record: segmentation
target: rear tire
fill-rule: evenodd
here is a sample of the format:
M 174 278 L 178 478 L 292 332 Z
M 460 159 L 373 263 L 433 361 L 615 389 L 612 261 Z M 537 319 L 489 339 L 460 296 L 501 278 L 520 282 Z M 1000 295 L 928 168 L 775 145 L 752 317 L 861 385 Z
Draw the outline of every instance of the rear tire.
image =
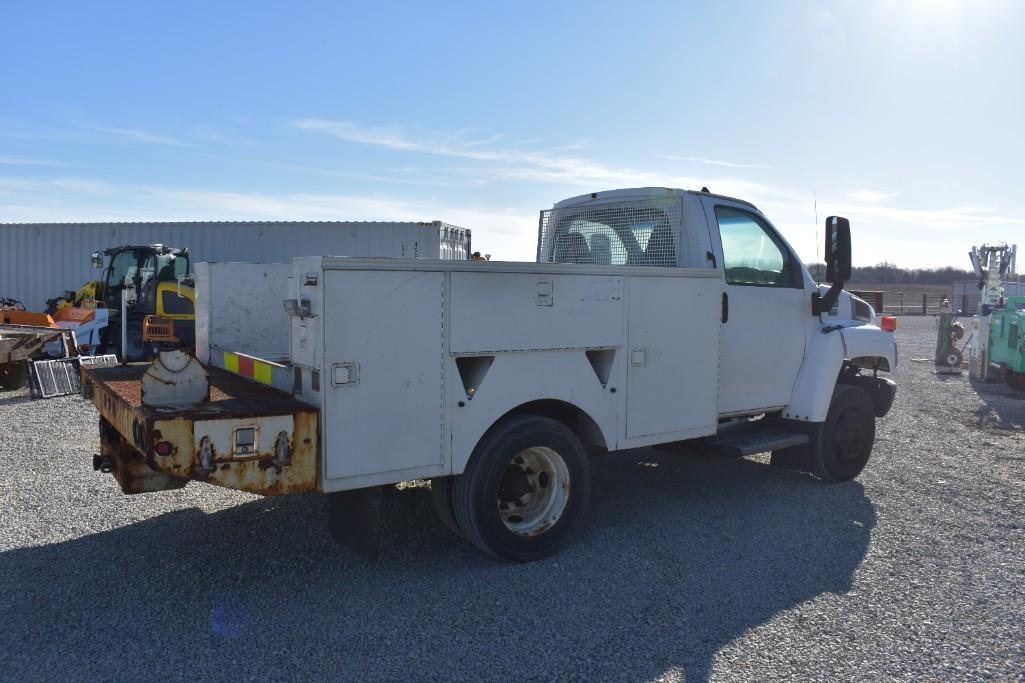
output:
M 452 477 L 438 477 L 430 480 L 432 499 L 437 514 L 443 525 L 460 538 L 464 537 L 455 518 L 452 506 Z
M 452 507 L 456 523 L 464 536 L 481 550 L 499 559 L 517 562 L 532 561 L 553 554 L 565 544 L 585 516 L 590 494 L 590 467 L 584 448 L 574 433 L 562 423 L 546 417 L 526 414 L 512 416 L 495 425 L 476 447 L 463 474 L 452 480 Z
M 0 364 L 0 388 L 10 391 L 22 388 L 27 384 L 29 377 L 29 366 L 27 361 L 14 361 L 8 363 Z

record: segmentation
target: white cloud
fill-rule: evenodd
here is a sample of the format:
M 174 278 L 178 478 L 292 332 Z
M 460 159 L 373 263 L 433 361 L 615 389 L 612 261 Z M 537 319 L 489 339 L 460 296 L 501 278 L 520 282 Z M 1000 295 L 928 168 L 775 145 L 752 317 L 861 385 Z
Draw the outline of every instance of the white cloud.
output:
M 462 140 L 460 135 L 436 135 L 414 138 L 398 128 L 362 126 L 353 122 L 321 119 L 300 119 L 292 122 L 292 128 L 325 134 L 340 140 L 404 151 L 493 163 L 490 173 L 497 179 L 564 183 L 592 187 L 599 185 L 606 187 L 653 184 L 658 175 L 627 168 L 614 168 L 585 157 L 559 154 L 557 150 L 538 150 L 520 149 L 515 146 L 495 147 L 487 146 L 505 136 L 493 136 L 479 140 Z
M 896 198 L 898 195 L 895 193 L 884 192 L 870 189 L 852 189 L 847 192 L 847 196 L 852 200 L 859 202 L 867 202 L 872 203 L 884 201 L 890 199 Z
M 186 142 L 174 137 L 154 133 L 138 129 L 128 128 L 118 128 L 104 127 L 102 128 L 96 128 L 97 131 L 143 143 L 176 146 L 195 146 L 190 143 Z
M 770 165 L 754 163 L 742 163 L 712 159 L 700 157 L 666 155 L 658 155 L 664 159 L 693 162 L 715 166 L 738 169 L 777 169 L 778 167 Z
M 0 165 L 34 166 L 45 167 L 51 167 L 68 166 L 67 162 L 19 157 L 10 157 L 0 156 Z
M 416 202 L 384 196 L 284 193 L 277 194 L 225 191 L 156 185 L 115 185 L 101 181 L 78 179 L 31 180 L 0 177 L 0 222 L 51 222 L 225 220 L 343 220 L 424 221 L 439 220 L 472 229 L 475 248 L 505 260 L 534 260 L 537 224 L 536 208 L 476 206 L 462 203 Z

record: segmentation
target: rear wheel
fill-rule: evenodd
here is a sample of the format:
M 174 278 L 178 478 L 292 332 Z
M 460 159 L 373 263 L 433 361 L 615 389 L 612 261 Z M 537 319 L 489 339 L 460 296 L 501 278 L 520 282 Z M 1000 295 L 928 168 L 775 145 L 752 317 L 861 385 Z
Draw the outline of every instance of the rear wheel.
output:
M 13 390 L 22 388 L 26 385 L 29 377 L 29 367 L 27 361 L 15 361 L 7 363 L 0 364 L 0 388 L 7 390 Z
M 531 561 L 552 554 L 563 546 L 585 515 L 590 494 L 590 468 L 584 448 L 574 433 L 562 423 L 549 418 L 533 415 L 517 415 L 504 420 L 490 431 L 476 448 L 463 475 L 454 478 L 452 484 L 452 507 L 456 523 L 464 536 L 482 550 L 500 559 L 521 562 Z
M 956 368 L 960 368 L 963 358 L 962 353 L 956 349 L 950 349 L 944 357 L 944 362 L 947 367 Z
M 1025 373 L 1020 373 L 1012 371 L 1009 371 L 1005 376 L 1005 380 L 1006 384 L 1017 391 L 1025 392 Z
M 431 488 L 432 500 L 439 518 L 446 528 L 447 528 L 459 537 L 464 537 L 456 521 L 452 507 L 452 477 L 441 477 L 439 478 L 431 479 Z

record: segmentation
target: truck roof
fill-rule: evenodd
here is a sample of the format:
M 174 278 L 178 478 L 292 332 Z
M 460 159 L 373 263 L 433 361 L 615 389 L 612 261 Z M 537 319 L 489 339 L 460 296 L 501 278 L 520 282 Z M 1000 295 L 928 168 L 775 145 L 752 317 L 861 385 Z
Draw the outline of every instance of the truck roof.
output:
M 738 202 L 757 210 L 755 206 L 747 201 L 724 195 L 703 191 L 686 190 L 677 188 L 655 187 L 642 187 L 638 188 L 628 188 L 583 194 L 563 200 L 554 204 L 552 208 L 560 208 L 585 204 L 596 200 L 600 203 L 671 197 L 681 197 L 685 194 L 700 196 L 710 196 Z

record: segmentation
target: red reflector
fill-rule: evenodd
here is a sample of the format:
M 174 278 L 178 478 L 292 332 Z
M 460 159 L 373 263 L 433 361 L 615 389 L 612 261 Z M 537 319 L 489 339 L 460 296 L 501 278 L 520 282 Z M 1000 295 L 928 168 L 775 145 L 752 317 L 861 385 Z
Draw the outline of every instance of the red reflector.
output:
M 157 454 L 161 456 L 170 456 L 174 449 L 173 444 L 167 441 L 161 441 L 156 444 L 154 448 Z
M 883 330 L 891 332 L 895 332 L 897 328 L 897 318 L 894 316 L 882 316 L 880 326 Z

